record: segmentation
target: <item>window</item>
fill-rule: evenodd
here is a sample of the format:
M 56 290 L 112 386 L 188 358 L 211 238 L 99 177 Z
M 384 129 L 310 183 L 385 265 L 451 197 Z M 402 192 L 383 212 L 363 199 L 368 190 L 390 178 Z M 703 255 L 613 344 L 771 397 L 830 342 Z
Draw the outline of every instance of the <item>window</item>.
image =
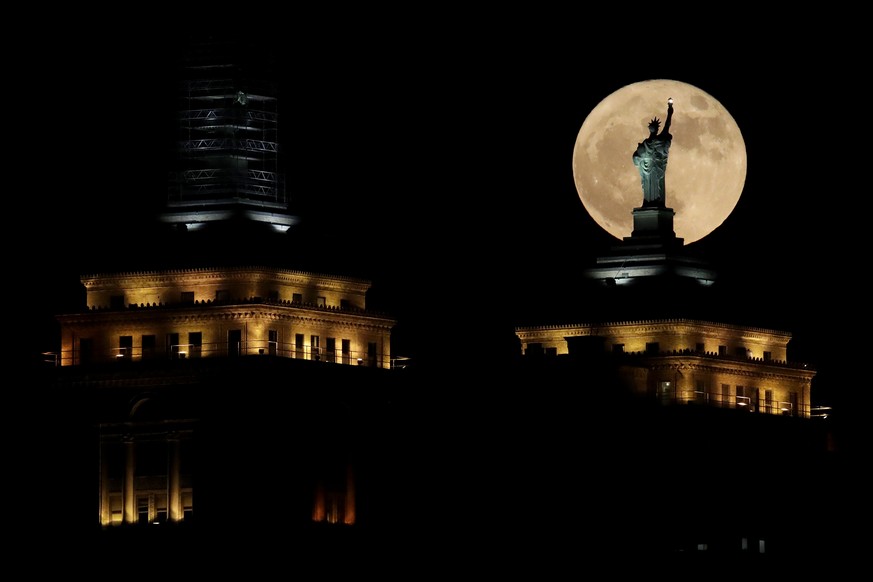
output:
M 142 524 L 147 524 L 151 522 L 154 509 L 153 498 L 152 496 L 139 496 L 137 499 L 137 523 Z
M 120 309 L 124 307 L 124 294 L 120 295 L 114 295 L 110 296 L 110 308 L 115 309 Z
M 326 307 L 326 297 L 322 296 L 318 296 L 320 297 L 317 297 L 317 306 L 320 307 Z
M 292 303 L 301 304 L 303 301 L 303 297 L 301 293 L 293 293 L 292 298 Z
M 226 302 L 230 301 L 230 296 L 229 291 L 225 290 L 217 290 L 215 294 L 215 302 Z
M 351 304 L 349 300 L 347 299 L 341 299 L 340 302 L 340 308 L 344 310 L 352 309 L 351 308 Z
M 613 344 L 612 349 L 613 353 L 616 354 L 620 354 L 624 353 L 625 344 Z
M 368 342 L 367 357 L 367 362 L 368 366 L 373 367 L 377 366 L 377 342 Z
M 242 330 L 238 329 L 233 330 L 228 330 L 227 341 L 227 350 L 228 356 L 238 356 L 242 354 Z
M 188 521 L 193 520 L 193 495 L 191 491 L 183 491 L 182 494 L 183 520 Z
M 695 351 L 698 353 L 705 353 L 705 344 L 703 343 L 696 343 L 695 347 Z
M 195 301 L 195 295 L 193 291 L 181 291 L 180 303 L 187 305 L 193 305 Z
M 646 342 L 646 354 L 651 355 L 657 355 L 660 351 L 659 342 Z
M 736 388 L 736 407 L 749 411 L 751 410 L 751 399 L 747 396 L 745 387 L 738 385 Z
M 311 359 L 316 361 L 320 360 L 320 339 L 318 335 L 310 335 L 310 351 Z
M 342 361 L 343 364 L 351 364 L 351 339 L 341 339 Z
M 696 403 L 702 404 L 706 403 L 708 394 L 707 396 L 706 382 L 703 380 L 696 380 L 695 386 L 695 390 L 694 399 Z
M 179 353 L 180 349 L 179 342 L 180 341 L 178 333 L 169 333 L 166 337 L 166 345 L 168 357 L 172 359 L 180 358 Z
M 730 384 L 721 384 L 721 396 L 719 404 L 724 407 L 729 405 L 730 399 Z
M 156 335 L 143 335 L 141 339 L 142 343 L 142 359 L 151 359 L 155 357 L 156 353 Z
M 273 329 L 268 330 L 268 351 L 269 355 L 275 356 L 278 351 L 278 331 Z
M 94 353 L 94 343 L 92 338 L 79 338 L 79 364 L 88 364 L 93 361 Z
M 765 395 L 764 412 L 769 413 L 773 413 L 773 394 L 772 390 L 765 390 Z
M 304 358 L 304 335 L 299 333 L 295 335 L 295 358 Z
M 188 337 L 188 357 L 200 357 L 202 349 L 202 332 L 189 332 Z
M 718 348 L 718 354 L 719 356 L 723 356 L 727 355 L 727 346 L 725 345 L 719 345 Z
M 748 355 L 747 349 L 743 346 L 738 346 L 734 348 L 734 353 L 737 358 L 746 358 Z
M 668 381 L 660 381 L 657 386 L 657 396 L 659 400 L 662 404 L 666 404 L 672 402 L 674 398 L 673 386 L 672 382 Z
M 153 494 L 138 495 L 136 500 L 137 506 L 137 523 L 142 524 L 165 523 L 167 520 L 167 494 Z
M 798 416 L 798 405 L 799 403 L 798 392 L 792 390 L 789 394 L 789 404 L 790 410 L 785 414 L 792 416 Z
M 278 290 L 269 290 L 267 296 L 268 301 L 274 302 L 278 302 L 279 300 L 279 294 Z
M 119 344 L 118 351 L 116 355 L 116 359 L 129 360 L 132 358 L 133 346 L 133 336 L 119 336 Z
M 772 361 L 772 352 L 770 351 L 764 351 L 763 354 L 763 361 L 768 362 Z
M 328 337 L 326 340 L 325 360 L 330 363 L 335 363 L 336 359 L 336 338 Z

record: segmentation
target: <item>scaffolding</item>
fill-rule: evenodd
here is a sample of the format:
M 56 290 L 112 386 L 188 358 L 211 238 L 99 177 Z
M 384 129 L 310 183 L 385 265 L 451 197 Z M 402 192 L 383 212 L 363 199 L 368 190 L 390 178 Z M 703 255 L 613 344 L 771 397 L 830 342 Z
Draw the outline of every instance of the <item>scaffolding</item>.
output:
M 271 55 L 254 44 L 236 40 L 207 40 L 193 43 L 186 54 L 179 89 L 177 154 L 170 174 L 165 220 L 169 222 L 203 222 L 236 215 L 275 217 L 279 224 L 289 224 L 289 200 L 286 194 L 284 174 L 281 168 L 278 129 L 278 86 L 274 79 Z

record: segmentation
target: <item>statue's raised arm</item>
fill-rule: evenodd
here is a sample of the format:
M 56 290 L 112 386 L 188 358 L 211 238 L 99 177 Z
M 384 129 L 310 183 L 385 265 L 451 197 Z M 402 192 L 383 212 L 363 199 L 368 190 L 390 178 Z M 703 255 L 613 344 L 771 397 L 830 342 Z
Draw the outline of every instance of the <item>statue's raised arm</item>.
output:
M 667 116 L 664 125 L 660 135 L 669 134 L 673 113 L 673 99 L 669 97 L 668 102 Z

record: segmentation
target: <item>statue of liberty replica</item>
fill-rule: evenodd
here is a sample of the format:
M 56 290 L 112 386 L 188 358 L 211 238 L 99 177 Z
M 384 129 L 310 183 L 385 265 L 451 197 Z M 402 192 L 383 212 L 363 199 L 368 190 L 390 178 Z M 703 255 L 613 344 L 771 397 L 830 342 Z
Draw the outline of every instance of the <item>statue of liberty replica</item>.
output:
M 673 101 L 671 97 L 668 101 L 667 117 L 662 130 L 660 128 L 660 120 L 656 117 L 652 119 L 648 126 L 650 134 L 646 139 L 639 143 L 633 155 L 633 161 L 640 174 L 643 193 L 643 207 L 666 207 L 665 174 L 672 137 L 669 132 L 673 111 Z

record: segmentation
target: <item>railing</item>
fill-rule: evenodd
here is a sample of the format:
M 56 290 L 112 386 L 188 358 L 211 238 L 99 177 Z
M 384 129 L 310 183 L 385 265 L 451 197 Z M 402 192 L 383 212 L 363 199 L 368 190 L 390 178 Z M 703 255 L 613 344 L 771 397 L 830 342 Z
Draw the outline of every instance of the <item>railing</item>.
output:
M 185 151 L 204 151 L 227 150 L 237 150 L 257 152 L 278 152 L 279 146 L 277 142 L 264 140 L 248 139 L 220 138 L 200 138 L 202 139 L 183 140 L 180 144 L 181 149 Z
M 743 395 L 728 395 L 698 390 L 688 390 L 677 393 L 662 392 L 657 395 L 657 399 L 664 404 L 688 404 L 735 409 L 748 412 L 797 417 L 810 417 L 810 406 L 806 404 L 798 404 L 788 401 L 767 401 Z
M 105 351 L 85 352 L 81 350 L 65 350 L 58 354 L 52 354 L 51 361 L 55 366 L 58 362 L 62 366 L 120 362 L 195 359 L 221 357 L 266 356 L 314 361 L 330 364 L 351 365 L 379 368 L 393 368 L 393 361 L 384 353 L 359 350 L 328 349 L 324 347 L 257 339 L 196 344 L 186 343 L 173 344 L 163 347 L 115 347 Z
M 826 419 L 831 413 L 833 407 L 821 405 L 819 406 L 813 406 L 811 409 L 811 418 L 819 418 Z
M 247 109 L 241 112 L 239 109 L 227 108 L 209 108 L 205 109 L 193 109 L 180 112 L 179 117 L 180 121 L 200 121 L 219 122 L 223 120 L 232 120 L 245 119 L 266 122 L 272 124 L 276 124 L 278 120 L 278 114 L 274 112 Z
M 268 185 L 251 183 L 243 179 L 238 182 L 224 182 L 192 184 L 172 184 L 168 186 L 168 201 L 172 203 L 197 202 L 202 202 L 214 200 L 224 200 L 232 198 L 241 197 L 245 199 L 282 205 L 286 203 L 286 195 L 282 188 Z

